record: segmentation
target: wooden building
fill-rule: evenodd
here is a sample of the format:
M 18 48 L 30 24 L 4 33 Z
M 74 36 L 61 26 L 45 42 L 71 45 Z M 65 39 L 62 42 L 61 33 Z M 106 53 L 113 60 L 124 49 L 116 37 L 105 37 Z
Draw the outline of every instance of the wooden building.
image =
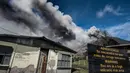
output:
M 71 73 L 72 61 L 72 55 L 76 53 L 75 51 L 62 45 L 59 43 L 54 42 L 44 37 L 37 37 L 21 36 L 11 35 L 7 35 L 3 34 L 5 35 L 0 35 L 0 73 Z

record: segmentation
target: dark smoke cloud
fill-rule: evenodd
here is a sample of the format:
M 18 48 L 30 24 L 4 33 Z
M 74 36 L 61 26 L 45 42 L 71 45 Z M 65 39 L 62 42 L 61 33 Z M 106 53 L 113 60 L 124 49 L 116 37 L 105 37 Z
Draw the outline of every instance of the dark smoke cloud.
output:
M 79 48 L 82 46 L 86 45 L 86 44 L 96 40 L 98 37 L 103 36 L 101 32 L 100 34 L 100 30 L 95 27 L 91 27 L 88 31 L 84 30 L 76 25 L 73 21 L 71 17 L 71 16 L 63 14 L 63 13 L 58 10 L 59 8 L 59 6 L 55 5 L 55 6 L 50 2 L 45 1 L 47 0 L 1 0 L 0 3 L 0 26 L 8 28 L 10 27 L 10 31 L 16 31 L 14 32 L 19 31 L 17 32 L 23 35 L 27 35 L 44 36 L 48 38 L 57 42 L 60 42 L 65 45 L 71 48 L 75 48 L 73 49 Z M 90 34 L 93 35 L 98 36 L 95 38 L 96 37 L 91 37 Z
M 2 6 L 0 7 L 2 8 L 4 17 L 8 19 L 9 20 L 16 21 L 14 22 L 20 23 L 22 22 L 27 26 L 35 33 L 36 33 L 36 30 L 40 28 L 39 27 L 38 24 L 42 25 L 43 23 L 41 22 L 40 24 L 38 19 L 37 21 L 36 18 L 36 17 L 31 14 L 27 13 L 28 12 L 23 11 L 15 6 L 12 6 L 11 8 L 11 4 L 8 4 L 10 3 L 6 0 L 5 1 L 1 1 Z M 71 30 L 69 30 L 65 27 L 60 25 L 60 22 L 56 20 L 52 14 L 48 11 L 47 11 L 46 7 L 41 8 L 43 7 L 39 5 L 37 5 L 37 6 L 42 13 L 42 20 L 39 21 L 44 21 L 44 25 L 46 25 L 47 22 L 49 22 L 49 26 L 52 31 L 53 29 L 53 34 L 54 34 L 58 37 L 62 37 L 64 41 L 66 41 L 70 40 L 75 39 L 75 36 Z M 41 31 L 43 30 L 41 29 L 40 29 Z M 52 36 L 54 35 L 49 35 Z
M 67 29 L 66 27 L 62 26 L 63 25 L 59 22 L 61 21 L 56 20 L 55 15 L 49 12 L 48 8 L 42 4 L 37 4 L 38 7 L 41 11 L 44 17 L 45 15 L 46 18 L 50 23 L 51 30 L 52 28 L 57 36 L 58 34 L 58 37 L 63 37 L 64 40 L 71 40 L 75 39 L 75 35 L 72 31 Z

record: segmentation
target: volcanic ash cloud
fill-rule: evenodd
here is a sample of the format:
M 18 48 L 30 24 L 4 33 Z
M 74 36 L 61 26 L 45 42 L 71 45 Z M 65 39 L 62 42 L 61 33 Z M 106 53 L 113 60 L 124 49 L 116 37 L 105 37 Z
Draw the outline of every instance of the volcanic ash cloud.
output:
M 16 33 L 15 35 L 19 35 L 44 36 L 48 38 L 57 42 L 63 43 L 62 44 L 74 49 L 80 48 L 88 43 L 90 43 L 97 40 L 97 38 L 103 36 L 99 29 L 98 29 L 95 27 L 94 26 L 89 29 L 88 30 L 88 31 L 85 30 L 80 27 L 77 26 L 73 21 L 70 15 L 65 14 L 59 11 L 59 6 L 55 5 L 52 4 L 54 3 L 48 2 L 45 0 L 4 0 L 0 1 L 0 27 L 7 28 L 7 29 Z M 15 34 L 3 29 L 0 31 L 7 31 L 4 33 Z M 97 37 L 93 37 L 89 35 L 92 35 L 97 36 Z

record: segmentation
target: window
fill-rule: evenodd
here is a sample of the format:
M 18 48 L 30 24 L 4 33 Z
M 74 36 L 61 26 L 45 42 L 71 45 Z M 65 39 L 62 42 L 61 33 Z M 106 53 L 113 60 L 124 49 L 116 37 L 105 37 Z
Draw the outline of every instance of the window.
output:
M 9 65 L 12 53 L 13 52 L 13 48 L 12 47 L 4 46 L 0 45 L 0 65 Z
M 69 68 L 70 66 L 70 62 L 71 58 L 70 60 L 70 55 L 63 54 L 59 54 L 58 59 L 58 67 L 62 67 Z

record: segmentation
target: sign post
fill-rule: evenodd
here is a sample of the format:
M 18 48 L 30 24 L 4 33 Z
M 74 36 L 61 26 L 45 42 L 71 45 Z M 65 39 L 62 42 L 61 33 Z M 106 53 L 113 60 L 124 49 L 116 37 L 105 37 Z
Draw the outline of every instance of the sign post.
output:
M 106 48 L 94 45 L 88 45 L 88 53 L 89 69 L 89 73 L 129 73 L 127 72 L 128 70 L 128 61 L 129 63 L 128 59 L 127 50 L 123 49 L 123 48 L 121 49 L 117 48 L 119 49 L 115 48 Z

